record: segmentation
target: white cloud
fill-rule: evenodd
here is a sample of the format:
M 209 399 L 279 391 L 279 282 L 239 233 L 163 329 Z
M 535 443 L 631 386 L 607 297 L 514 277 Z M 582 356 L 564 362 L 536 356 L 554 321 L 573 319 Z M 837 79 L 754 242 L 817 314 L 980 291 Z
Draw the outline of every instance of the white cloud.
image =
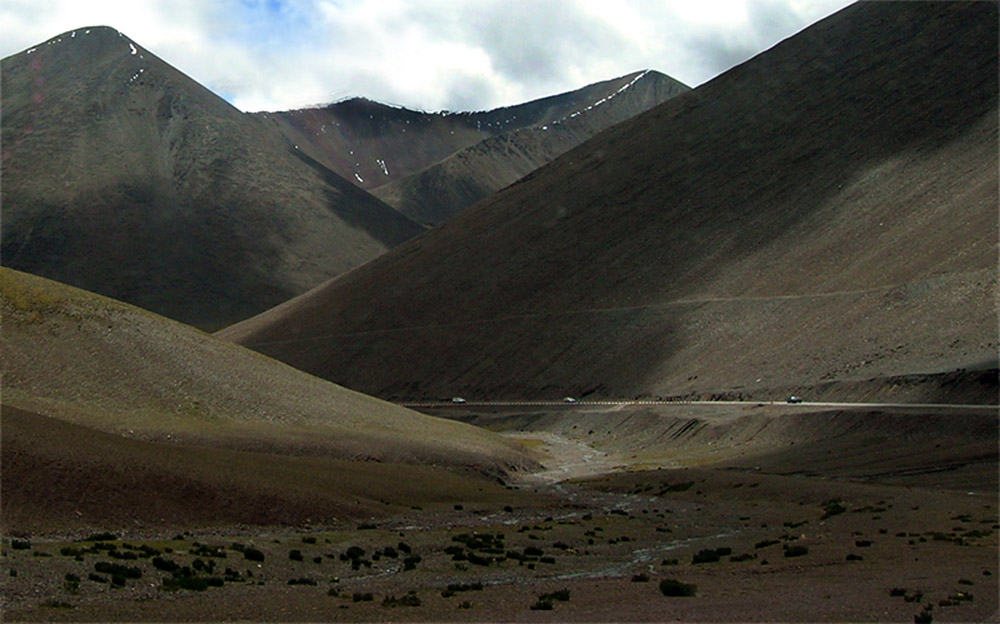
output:
M 541 97 L 645 68 L 660 70 L 694 87 L 847 4 L 847 0 L 490 0 L 136 0 L 5 0 L 0 7 L 0 57 L 13 54 L 62 32 L 89 25 L 111 25 L 244 110 L 286 109 L 358 95 L 417 108 L 462 110 L 490 108 Z

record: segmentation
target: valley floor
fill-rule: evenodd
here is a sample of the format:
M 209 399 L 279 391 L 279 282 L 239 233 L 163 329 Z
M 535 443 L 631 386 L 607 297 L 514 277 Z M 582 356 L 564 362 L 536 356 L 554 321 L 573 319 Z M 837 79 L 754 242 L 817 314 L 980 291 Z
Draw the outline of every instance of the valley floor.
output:
M 738 429 L 762 430 L 747 412 L 679 417 L 688 426 L 677 436 L 676 414 L 659 413 L 659 429 L 648 414 L 568 408 L 542 413 L 511 409 L 483 414 L 469 408 L 449 415 L 496 428 L 538 454 L 544 469 L 513 484 L 514 503 L 434 503 L 358 525 L 263 528 L 242 526 L 190 532 L 104 535 L 88 541 L 62 536 L 23 536 L 3 541 L 3 618 L 8 621 L 154 621 L 260 620 L 283 621 L 908 621 L 995 621 L 997 616 L 998 530 L 995 428 L 992 455 L 978 448 L 974 427 L 989 428 L 990 417 L 968 417 L 973 433 L 957 442 L 929 416 L 917 430 L 886 431 L 881 444 L 850 415 L 812 416 L 826 426 L 843 421 L 847 431 L 821 440 L 800 429 L 797 445 L 783 438 L 745 444 Z M 665 596 L 671 580 L 695 586 L 693 597 Z M 935 450 L 920 433 L 953 441 Z M 867 414 L 881 426 L 894 421 Z M 608 426 L 599 435 L 589 422 Z M 796 470 L 791 448 L 801 453 Z M 952 415 L 952 430 L 964 418 Z M 899 457 L 909 447 L 908 464 Z

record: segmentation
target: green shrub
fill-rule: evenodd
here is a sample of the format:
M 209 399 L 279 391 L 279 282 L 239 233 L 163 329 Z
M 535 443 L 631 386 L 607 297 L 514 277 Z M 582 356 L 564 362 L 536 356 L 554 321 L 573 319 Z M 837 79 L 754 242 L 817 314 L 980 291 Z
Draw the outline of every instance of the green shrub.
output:
M 352 596 L 353 602 L 370 602 L 374 600 L 374 595 L 369 592 L 365 593 L 359 592 L 354 592 Z
M 422 557 L 419 555 L 411 555 L 403 560 L 404 568 L 403 566 L 404 571 L 408 570 L 412 570 L 416 568 L 417 563 L 422 562 Z
M 303 537 L 302 538 L 302 542 L 306 544 L 315 544 L 317 540 L 316 541 L 316 537 L 312 536 L 305 536 Z
M 537 598 L 541 601 L 549 602 L 556 601 L 560 601 L 565 602 L 570 600 L 570 589 L 565 588 L 554 592 L 541 594 Z
M 12 549 L 17 550 L 26 550 L 31 548 L 31 544 L 30 540 L 25 539 L 23 540 L 15 538 L 11 540 L 11 545 Z
M 303 555 L 301 551 L 297 549 L 293 549 L 289 551 L 289 559 L 295 561 L 303 561 Z
M 664 596 L 673 597 L 691 597 L 696 596 L 697 589 L 696 585 L 684 583 L 674 579 L 663 579 L 659 585 L 659 589 Z
M 345 551 L 344 555 L 350 560 L 356 560 L 361 558 L 366 554 L 365 550 L 357 546 L 351 546 Z
M 176 591 L 181 589 L 191 591 L 206 591 L 209 586 L 209 581 L 206 577 L 184 576 L 173 576 L 171 577 L 164 577 L 161 582 L 163 589 L 167 591 Z
M 250 547 L 244 549 L 243 554 L 245 559 L 253 561 L 264 562 L 265 556 L 263 552 L 255 548 Z
M 693 555 L 692 560 L 692 564 L 697 564 L 717 562 L 721 559 L 714 549 L 704 549 Z
M 785 558 L 803 556 L 809 553 L 808 548 L 804 546 L 792 546 L 785 549 L 784 554 Z
M 88 574 L 88 579 L 94 582 L 105 584 L 109 582 L 106 576 L 102 576 L 92 572 Z
M 141 578 L 142 572 L 140 568 L 136 567 L 130 567 L 114 563 L 104 561 L 95 563 L 95 571 L 100 573 L 109 574 L 113 577 L 118 576 L 125 578 L 131 578 L 136 579 Z
M 154 568 L 167 572 L 173 572 L 181 568 L 178 564 L 169 559 L 158 557 L 153 557 L 152 562 Z

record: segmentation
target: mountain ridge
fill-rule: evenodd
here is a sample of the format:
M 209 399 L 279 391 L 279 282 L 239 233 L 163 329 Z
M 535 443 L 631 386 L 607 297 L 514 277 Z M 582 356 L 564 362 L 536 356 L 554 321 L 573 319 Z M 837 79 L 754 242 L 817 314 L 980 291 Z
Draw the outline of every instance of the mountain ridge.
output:
M 443 397 L 520 398 L 593 395 L 614 397 L 738 395 L 767 398 L 784 389 L 996 365 L 996 110 L 995 7 L 977 4 L 862 3 L 839 12 L 698 88 L 591 139 L 426 235 L 338 279 L 220 334 L 311 372 L 378 396 L 411 399 Z M 906 399 L 934 402 L 936 388 L 891 388 L 885 392 L 909 392 Z M 970 388 L 977 397 L 992 390 Z
M 72 31 L 3 61 L 3 265 L 55 278 L 209 328 L 216 328 L 265 309 L 422 232 L 423 228 L 359 189 L 306 163 L 281 138 L 111 27 L 94 27 Z

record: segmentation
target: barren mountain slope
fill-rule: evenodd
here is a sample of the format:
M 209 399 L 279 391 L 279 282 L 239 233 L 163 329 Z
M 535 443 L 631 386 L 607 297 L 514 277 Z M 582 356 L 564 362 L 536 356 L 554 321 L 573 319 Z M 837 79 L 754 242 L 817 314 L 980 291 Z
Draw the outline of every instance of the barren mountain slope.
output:
M 300 153 L 266 125 L 231 106 L 114 29 L 94 26 L 69 32 L 2 61 L 3 264 L 105 294 L 205 328 L 217 328 L 263 310 L 370 259 L 424 229 Z
M 3 348 L 0 354 L 4 383 L 4 418 L 4 520 L 70 526 L 76 521 L 63 515 L 74 498 L 40 474 L 71 483 L 71 490 L 84 498 L 88 480 L 98 474 L 120 475 L 101 489 L 115 492 L 113 505 L 126 516 L 155 522 L 157 511 L 142 509 L 147 497 L 129 488 L 164 487 L 163 506 L 176 522 L 186 485 L 199 493 L 190 503 L 198 506 L 215 494 L 228 501 L 218 509 L 192 511 L 194 521 L 248 521 L 256 512 L 238 505 L 242 491 L 256 504 L 279 505 L 282 489 L 294 504 L 287 517 L 267 507 L 255 521 L 300 521 L 311 512 L 302 501 L 325 487 L 329 492 L 313 508 L 335 513 L 359 513 L 382 495 L 401 504 L 408 487 L 401 476 L 411 475 L 414 496 L 447 497 L 447 487 L 466 487 L 458 476 L 412 466 L 391 468 L 390 464 L 433 464 L 459 473 L 498 476 L 531 462 L 501 438 L 476 428 L 415 413 L 339 387 L 242 348 L 132 306 L 9 269 L 0 269 L 0 303 L 3 315 Z M 81 499 L 76 505 L 94 516 L 79 521 L 97 521 L 106 510 L 94 501 Z M 56 517 L 45 518 L 46 503 L 38 493 L 52 491 Z M 134 478 L 114 463 L 117 456 L 125 467 L 147 458 Z M 364 496 L 364 504 L 353 504 L 353 495 Z M 354 490 L 351 500 L 335 500 Z M 332 488 L 338 479 L 352 482 Z
M 510 131 L 484 140 L 460 151 L 414 175 L 375 189 L 372 193 L 420 223 L 436 225 L 449 219 L 477 201 L 503 188 L 601 131 L 689 90 L 686 86 L 660 73 L 645 71 L 621 77 L 611 85 L 615 90 L 585 105 L 577 110 L 543 123 Z
M 382 397 L 518 397 L 578 395 L 632 396 L 722 392 L 772 397 L 778 389 L 996 364 L 997 168 L 997 12 L 993 3 L 873 2 L 851 6 L 693 91 L 605 132 L 432 232 L 359 269 L 220 334 L 313 373 Z M 900 399 L 934 400 L 940 397 L 919 384 L 884 389 Z M 996 400 L 996 373 L 972 393 L 975 400 Z
M 369 190 L 404 179 L 462 150 L 491 137 L 497 137 L 522 128 L 539 127 L 577 114 L 598 101 L 604 105 L 601 115 L 590 115 L 594 123 L 610 124 L 608 118 L 624 119 L 648 109 L 687 87 L 657 72 L 649 72 L 634 91 L 642 95 L 619 98 L 612 97 L 636 76 L 625 76 L 592 84 L 576 90 L 490 111 L 429 113 L 380 103 L 362 98 L 352 98 L 321 107 L 275 112 L 254 113 L 256 117 L 279 132 L 302 151 L 358 186 Z

